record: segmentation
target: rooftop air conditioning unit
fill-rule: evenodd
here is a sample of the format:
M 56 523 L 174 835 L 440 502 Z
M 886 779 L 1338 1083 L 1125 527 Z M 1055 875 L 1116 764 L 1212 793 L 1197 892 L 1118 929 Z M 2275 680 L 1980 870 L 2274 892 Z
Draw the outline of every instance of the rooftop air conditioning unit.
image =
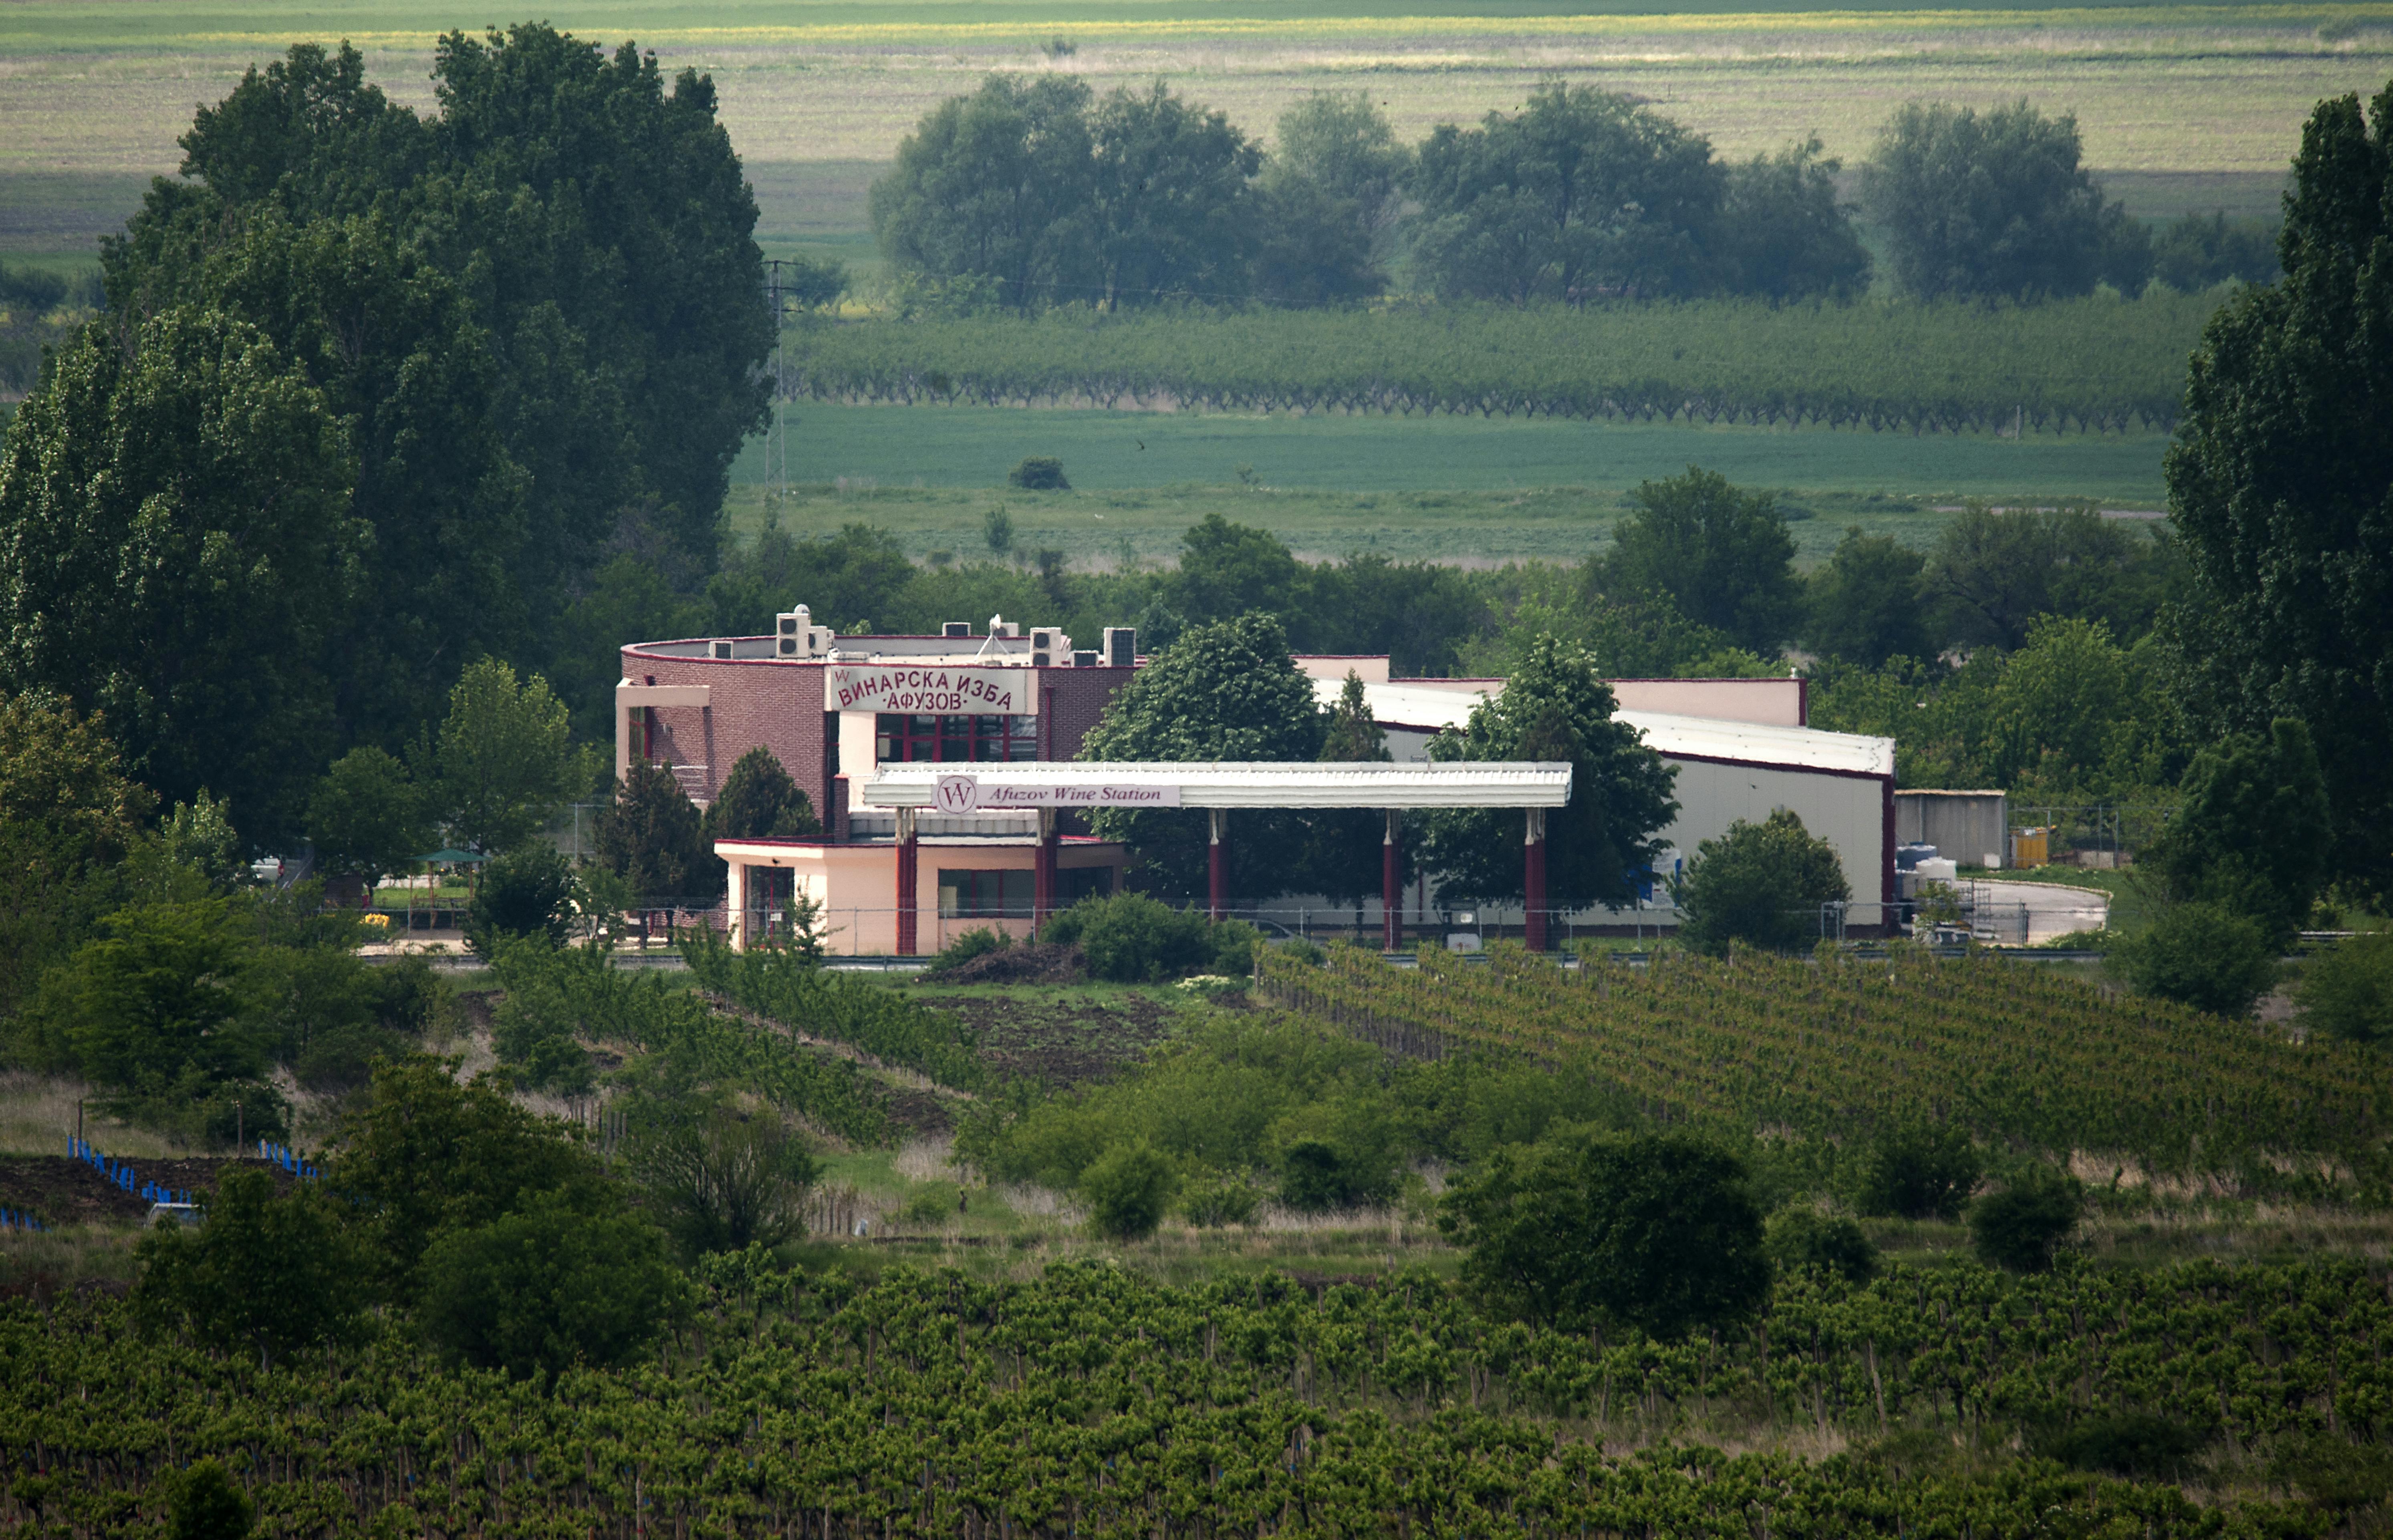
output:
M 730 640 L 714 640 L 712 644 L 712 657 L 717 659 L 729 659 L 734 656 L 733 644 Z
M 1108 667 L 1130 668 L 1135 665 L 1137 629 L 1130 627 L 1107 627 L 1103 632 L 1103 665 Z
M 809 607 L 800 606 L 791 611 L 777 615 L 775 656 L 784 659 L 819 658 L 830 649 L 832 634 L 830 628 L 812 625 Z
M 1032 658 L 1033 666 L 1069 666 L 1069 655 L 1072 649 L 1071 637 L 1052 628 L 1035 628 L 1031 633 Z
M 947 621 L 942 623 L 941 635 L 946 638 L 969 638 L 974 634 L 970 621 Z
M 1100 655 L 1095 649 L 1076 649 L 1071 655 L 1071 666 L 1078 668 L 1091 668 L 1098 666 Z

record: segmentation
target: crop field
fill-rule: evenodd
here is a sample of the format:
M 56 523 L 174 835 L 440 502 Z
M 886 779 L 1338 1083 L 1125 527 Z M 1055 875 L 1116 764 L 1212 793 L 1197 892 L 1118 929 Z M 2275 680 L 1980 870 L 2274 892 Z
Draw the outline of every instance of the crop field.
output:
M 1270 529 L 1311 560 L 1361 552 L 1473 566 L 1530 557 L 1578 561 L 1605 542 L 1628 489 L 1699 463 L 1747 487 L 1777 489 L 1791 510 L 1798 566 L 1823 561 L 1850 525 L 1928 546 L 1960 497 L 1985 497 L 2005 504 L 2091 495 L 2116 511 L 2160 508 L 2163 434 L 2033 436 L 2025 444 L 1990 435 L 1903 435 L 1832 430 L 1591 424 L 1552 419 L 1331 417 L 800 404 L 791 413 L 788 495 L 771 497 L 782 529 L 820 535 L 854 521 L 889 531 L 918 560 L 944 550 L 962 560 L 984 555 L 982 523 L 988 509 L 1006 507 L 1018 550 L 1058 549 L 1080 568 L 1173 559 L 1183 530 L 1210 513 Z M 764 519 L 772 459 L 762 438 L 739 462 L 728 515 L 734 532 L 751 536 Z M 1005 488 L 1004 474 L 1026 455 L 1059 456 L 1076 490 L 1045 494 Z
M 1655 1115 L 1774 1127 L 1805 1137 L 1843 1136 L 1907 1116 L 1949 1118 L 1984 1137 L 2070 1155 L 2091 1152 L 2119 1164 L 2112 1184 L 2196 1176 L 2269 1184 L 2298 1170 L 2309 1181 L 2383 1141 L 2393 1099 L 2382 1064 L 2348 1044 L 2308 1042 L 2151 999 L 2110 999 L 2088 984 L 2021 971 L 1992 959 L 1811 962 L 1748 952 L 1722 961 L 1674 956 L 1638 974 L 1614 966 L 1567 973 L 1524 953 L 1500 952 L 1483 969 L 1425 952 L 1419 970 L 1405 972 L 1343 948 L 1322 969 L 1275 953 L 1264 961 L 1264 987 L 1275 999 L 1397 1053 L 1433 1058 L 1462 1051 L 1521 1056 L 1609 1081 Z
M 1261 135 L 1290 102 L 1320 87 L 1371 88 L 1404 135 L 1517 105 L 1536 81 L 1554 73 L 1641 94 L 1740 157 L 1816 132 L 1834 154 L 1856 160 L 1893 105 L 1918 97 L 1992 104 L 2022 96 L 2079 119 L 2091 165 L 2125 174 L 2117 189 L 2138 213 L 2159 217 L 2192 207 L 2269 212 L 2303 117 L 2321 97 L 2378 88 L 2393 70 L 2393 6 L 2367 5 L 1901 9 L 1863 6 L 1829 11 L 1752 4 L 1693 8 L 1649 4 L 1342 3 L 1246 7 L 1115 0 L 1035 4 L 655 4 L 588 0 L 538 14 L 597 40 L 635 37 L 671 69 L 694 65 L 716 78 L 727 127 L 758 188 L 768 250 L 815 245 L 861 254 L 862 189 L 926 108 L 993 70 L 1070 70 L 1101 89 L 1161 75 Z M 353 38 L 395 99 L 428 107 L 430 45 L 440 31 L 506 20 L 512 14 L 408 0 L 278 4 L 271 0 L 34 0 L 0 8 L 0 254 L 84 253 L 130 210 L 148 176 L 173 172 L 190 113 L 294 41 Z

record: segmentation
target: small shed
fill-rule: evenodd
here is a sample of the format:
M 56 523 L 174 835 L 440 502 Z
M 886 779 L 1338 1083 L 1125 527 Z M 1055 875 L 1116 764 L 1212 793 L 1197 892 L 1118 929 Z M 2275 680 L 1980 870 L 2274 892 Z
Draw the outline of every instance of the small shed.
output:
M 2008 844 L 2007 797 L 2003 790 L 1899 790 L 1894 793 L 1897 843 L 1934 845 L 1940 856 L 1968 866 L 2003 867 Z

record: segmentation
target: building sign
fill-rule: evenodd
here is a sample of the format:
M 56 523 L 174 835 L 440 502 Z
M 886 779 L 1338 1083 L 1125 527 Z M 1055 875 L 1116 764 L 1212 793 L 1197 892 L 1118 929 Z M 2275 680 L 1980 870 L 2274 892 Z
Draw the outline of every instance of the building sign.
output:
M 958 815 L 978 811 L 1052 808 L 1077 809 L 1180 807 L 1182 789 L 1176 784 L 1131 783 L 1061 786 L 1056 785 L 986 784 L 972 775 L 941 776 L 936 779 L 934 804 L 939 813 Z
M 825 709 L 829 711 L 951 715 L 1029 715 L 1039 711 L 1033 670 L 1015 667 L 834 665 L 825 670 Z

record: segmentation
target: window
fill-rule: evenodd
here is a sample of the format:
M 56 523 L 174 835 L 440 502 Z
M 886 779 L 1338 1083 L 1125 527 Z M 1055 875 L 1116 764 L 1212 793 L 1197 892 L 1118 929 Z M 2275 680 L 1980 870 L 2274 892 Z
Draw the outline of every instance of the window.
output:
M 1110 897 L 1114 892 L 1115 868 L 1100 867 L 1064 868 L 1057 872 L 1059 890 L 1058 899 L 1060 907 L 1068 907 L 1086 897 Z
M 1034 873 L 1027 869 L 940 869 L 937 874 L 938 911 L 943 918 L 999 917 L 1030 919 L 1034 901 Z
M 991 763 L 1035 760 L 1038 756 L 1038 718 L 1034 715 L 956 715 L 943 716 L 881 713 L 876 718 L 876 763 L 970 762 Z

